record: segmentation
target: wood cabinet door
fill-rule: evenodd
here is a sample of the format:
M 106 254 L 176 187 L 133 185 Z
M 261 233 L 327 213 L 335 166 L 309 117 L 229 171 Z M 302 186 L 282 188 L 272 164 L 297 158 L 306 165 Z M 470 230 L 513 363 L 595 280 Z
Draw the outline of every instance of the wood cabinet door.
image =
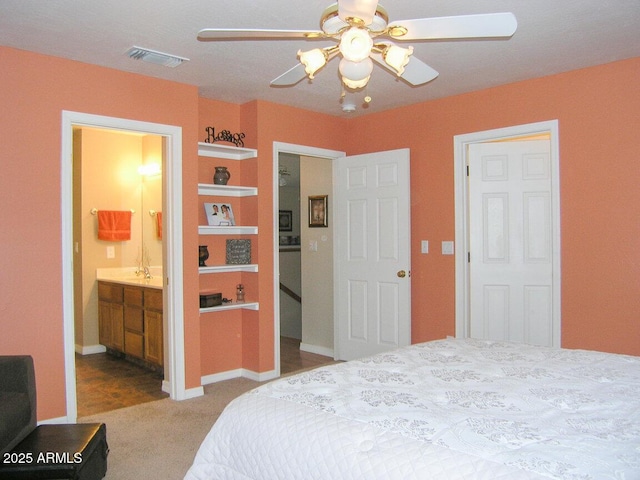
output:
M 150 362 L 160 365 L 163 365 L 163 313 L 145 310 L 145 359 Z
M 112 335 L 111 345 L 115 350 L 124 351 L 124 308 L 122 304 L 110 304 L 110 311 Z
M 98 301 L 99 317 L 99 342 L 106 347 L 112 348 L 112 333 L 111 310 L 111 303 L 103 301 Z

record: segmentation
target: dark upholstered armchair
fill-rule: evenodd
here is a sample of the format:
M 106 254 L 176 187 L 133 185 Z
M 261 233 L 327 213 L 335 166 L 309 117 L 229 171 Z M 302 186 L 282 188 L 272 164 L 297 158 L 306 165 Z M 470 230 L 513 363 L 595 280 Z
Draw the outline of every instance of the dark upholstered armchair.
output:
M 8 452 L 36 428 L 36 394 L 35 377 L 33 360 L 31 356 L 0 356 L 0 454 Z

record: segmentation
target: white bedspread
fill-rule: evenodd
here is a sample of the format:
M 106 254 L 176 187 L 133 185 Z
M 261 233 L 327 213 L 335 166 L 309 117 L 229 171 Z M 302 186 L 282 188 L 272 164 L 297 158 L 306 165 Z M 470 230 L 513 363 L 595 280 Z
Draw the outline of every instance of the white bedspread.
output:
M 565 479 L 569 480 L 640 479 L 640 358 L 579 350 L 551 349 L 508 343 L 448 339 L 420 344 L 361 360 L 324 367 L 268 383 L 236 399 L 225 410 L 204 441 L 186 478 L 192 479 L 492 479 Z

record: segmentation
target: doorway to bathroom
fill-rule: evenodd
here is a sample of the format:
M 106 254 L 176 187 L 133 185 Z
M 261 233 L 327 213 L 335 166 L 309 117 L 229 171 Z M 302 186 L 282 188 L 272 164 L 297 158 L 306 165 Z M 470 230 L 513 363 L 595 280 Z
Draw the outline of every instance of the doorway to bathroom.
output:
M 76 386 L 79 417 L 160 399 L 169 396 L 162 389 L 163 372 L 162 303 L 162 206 L 163 202 L 162 175 L 164 140 L 160 135 L 101 128 L 77 126 L 73 130 L 74 216 L 74 323 L 76 349 Z M 147 310 L 145 305 L 156 298 L 155 310 Z M 116 229 L 108 223 L 122 220 Z M 116 303 L 110 296 L 122 294 Z
M 182 307 L 183 302 L 182 227 L 181 205 L 182 201 L 182 132 L 180 127 L 73 112 L 62 111 L 62 146 L 61 181 L 62 185 L 63 305 L 65 356 L 65 379 L 67 395 L 67 420 L 73 422 L 78 418 L 75 353 L 91 353 L 100 349 L 99 339 L 85 342 L 85 324 L 81 326 L 80 339 L 76 334 L 76 297 L 80 296 L 75 290 L 74 271 L 80 260 L 81 247 L 74 229 L 82 223 L 75 221 L 76 215 L 90 215 L 104 208 L 123 211 L 134 210 L 130 217 L 140 219 L 146 214 L 158 237 L 157 213 L 162 212 L 161 237 L 159 249 L 143 249 L 141 245 L 125 254 L 113 245 L 103 244 L 99 249 L 100 254 L 109 260 L 115 260 L 120 255 L 126 255 L 134 270 L 138 269 L 136 264 L 139 259 L 143 271 L 148 270 L 152 263 L 161 263 L 163 269 L 150 272 L 156 275 L 161 293 L 155 304 L 160 306 L 159 313 L 163 318 L 159 328 L 164 336 L 160 348 L 163 359 L 163 370 L 162 390 L 178 401 L 185 398 L 184 349 Z M 145 150 L 162 152 L 159 161 L 163 174 L 159 183 L 162 197 L 160 209 L 141 203 L 139 209 L 123 205 L 102 207 L 98 204 L 76 205 L 81 193 L 74 188 L 74 142 L 78 140 L 73 134 L 84 129 L 106 130 L 149 140 L 158 144 L 154 149 L 146 145 Z M 93 216 L 93 232 L 96 236 L 96 220 Z M 101 173 L 94 173 L 100 182 Z M 136 173 L 140 184 L 138 167 Z

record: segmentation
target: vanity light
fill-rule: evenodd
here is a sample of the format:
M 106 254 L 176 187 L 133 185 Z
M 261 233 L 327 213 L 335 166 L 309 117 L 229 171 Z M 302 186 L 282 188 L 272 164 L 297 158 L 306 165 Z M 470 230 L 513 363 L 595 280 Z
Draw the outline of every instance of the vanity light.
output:
M 142 176 L 146 177 L 159 175 L 162 173 L 161 166 L 157 163 L 149 163 L 138 166 L 138 173 Z

